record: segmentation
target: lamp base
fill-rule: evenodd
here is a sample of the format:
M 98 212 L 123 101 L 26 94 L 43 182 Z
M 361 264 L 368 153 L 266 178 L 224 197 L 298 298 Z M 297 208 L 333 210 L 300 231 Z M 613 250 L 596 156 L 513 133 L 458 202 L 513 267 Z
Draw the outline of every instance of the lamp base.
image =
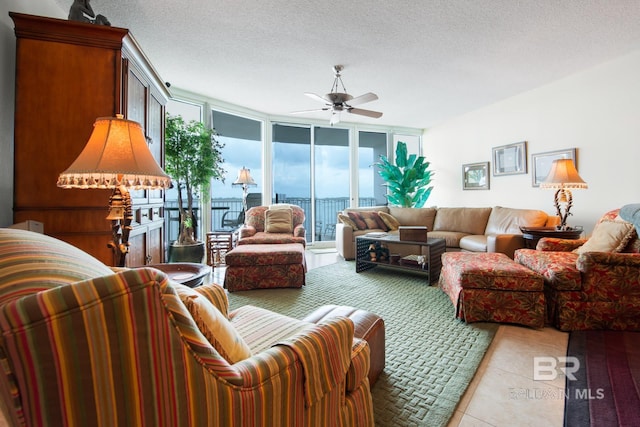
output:
M 570 209 L 572 206 L 572 194 L 570 190 L 565 188 L 561 188 L 556 191 L 554 199 L 555 206 L 557 214 L 561 220 L 560 225 L 556 227 L 561 230 L 567 229 L 567 219 L 569 215 L 573 215 L 570 213 Z M 563 203 L 565 205 L 563 213 L 562 207 Z
M 112 240 L 106 245 L 113 250 L 114 258 L 114 263 L 116 267 L 125 267 L 126 260 L 126 256 L 129 251 L 129 235 L 132 228 L 131 224 L 133 219 L 132 204 L 130 194 L 126 187 L 120 186 L 114 189 L 109 201 L 109 213 L 106 219 L 111 220 L 112 228 Z

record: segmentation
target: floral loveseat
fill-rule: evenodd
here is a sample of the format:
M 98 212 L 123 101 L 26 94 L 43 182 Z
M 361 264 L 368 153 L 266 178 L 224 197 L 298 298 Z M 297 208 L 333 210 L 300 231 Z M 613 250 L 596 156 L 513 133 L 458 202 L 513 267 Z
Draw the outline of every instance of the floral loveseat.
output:
M 607 213 L 598 221 L 590 239 L 568 240 L 549 238 L 542 238 L 538 243 L 536 250 L 528 249 L 516 250 L 515 261 L 544 276 L 548 321 L 563 331 L 594 329 L 640 330 L 640 241 L 632 224 L 619 218 L 617 209 Z
M 0 229 L 0 400 L 5 415 L 11 425 L 146 426 L 373 426 L 372 402 L 367 375 L 370 363 L 368 342 L 354 338 L 354 324 L 349 318 L 337 316 L 314 323 L 300 321 L 252 306 L 241 307 L 229 313 L 225 290 L 214 284 L 191 289 L 170 281 L 164 273 L 150 267 L 114 272 L 94 258 L 76 248 L 51 237 L 22 230 Z
M 558 223 L 558 218 L 539 210 L 497 207 L 407 208 L 388 206 L 377 206 L 373 207 L 349 208 L 339 213 L 336 228 L 336 245 L 338 253 L 347 260 L 355 259 L 355 238 L 366 233 L 386 231 L 396 233 L 398 226 L 427 226 L 428 236 L 446 239 L 446 251 L 496 252 L 503 253 L 512 258 L 515 250 L 524 247 L 524 241 L 520 227 L 537 227 L 552 226 Z M 408 245 L 402 245 L 393 250 L 404 255 L 419 253 L 419 248 Z M 377 220 L 381 215 L 383 223 Z

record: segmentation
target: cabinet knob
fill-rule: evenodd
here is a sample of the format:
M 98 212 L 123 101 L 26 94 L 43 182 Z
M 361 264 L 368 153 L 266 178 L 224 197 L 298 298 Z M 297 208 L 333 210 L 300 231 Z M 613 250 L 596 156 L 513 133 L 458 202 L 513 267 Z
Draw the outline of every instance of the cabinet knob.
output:
M 152 259 L 153 259 L 151 255 L 146 255 L 145 259 L 146 263 L 147 264 L 151 264 Z

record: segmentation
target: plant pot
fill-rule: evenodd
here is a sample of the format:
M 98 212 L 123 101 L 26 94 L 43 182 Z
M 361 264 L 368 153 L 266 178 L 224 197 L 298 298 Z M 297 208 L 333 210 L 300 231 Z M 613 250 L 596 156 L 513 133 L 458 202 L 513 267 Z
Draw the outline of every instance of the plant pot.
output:
M 169 248 L 169 263 L 182 262 L 203 263 L 205 252 L 204 242 L 197 242 L 196 244 L 188 245 L 178 245 L 174 242 Z

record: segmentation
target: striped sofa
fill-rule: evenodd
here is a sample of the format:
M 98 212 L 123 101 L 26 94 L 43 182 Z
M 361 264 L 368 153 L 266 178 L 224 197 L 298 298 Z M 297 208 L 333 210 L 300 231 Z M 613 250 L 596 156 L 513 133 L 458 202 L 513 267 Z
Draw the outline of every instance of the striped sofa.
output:
M 230 313 L 225 292 L 219 285 L 207 285 L 187 291 L 156 269 L 147 268 L 113 271 L 77 248 L 47 236 L 21 230 L 0 229 L 0 395 L 5 415 L 11 425 L 43 426 L 138 425 L 163 426 L 373 426 L 372 402 L 367 375 L 369 368 L 369 347 L 364 340 L 355 339 L 353 322 L 345 317 L 335 317 L 317 324 L 301 321 L 251 306 L 242 307 Z M 230 355 L 218 350 L 216 327 L 234 330 L 249 352 L 239 360 L 229 361 Z M 190 301 L 200 300 L 198 308 L 217 313 L 217 325 L 203 324 Z

